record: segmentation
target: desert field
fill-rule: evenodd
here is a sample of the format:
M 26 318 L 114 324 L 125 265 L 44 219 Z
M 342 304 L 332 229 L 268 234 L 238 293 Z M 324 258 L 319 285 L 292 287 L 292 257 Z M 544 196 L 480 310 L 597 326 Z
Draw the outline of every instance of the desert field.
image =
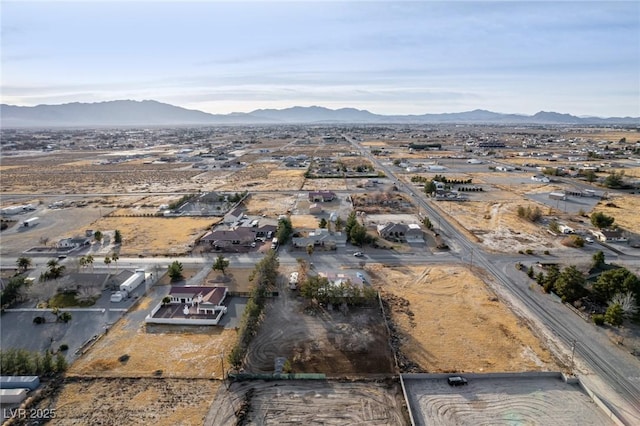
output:
M 147 256 L 160 255 L 175 255 L 189 252 L 195 240 L 206 232 L 214 224 L 221 219 L 216 218 L 178 217 L 174 218 L 154 217 L 103 217 L 86 226 L 85 226 L 70 235 L 84 235 L 85 229 L 101 230 L 103 232 L 117 229 L 121 231 L 123 242 L 119 251 L 120 257 L 143 255 Z
M 267 191 L 271 190 L 275 191 L 300 190 L 304 183 L 304 174 L 305 170 L 280 170 L 278 163 L 270 163 L 263 162 L 252 164 L 228 176 L 225 183 L 218 187 L 217 190 L 241 191 L 245 190 L 254 191 Z
M 390 306 L 392 319 L 396 327 L 402 354 L 417 365 L 419 371 L 436 372 L 511 372 L 535 370 L 552 370 L 557 368 L 550 354 L 522 321 L 518 318 L 489 290 L 484 282 L 465 268 L 455 265 L 431 267 L 411 266 L 386 267 L 379 264 L 370 264 L 365 267 L 372 278 L 372 282 Z
M 222 382 L 208 379 L 100 378 L 70 378 L 65 380 L 60 394 L 51 401 L 45 402 L 56 409 L 56 419 L 48 423 L 54 425 L 85 425 L 89 424 L 110 426 L 129 425 L 147 425 L 151 424 L 164 426 L 185 425 L 201 426 L 214 397 Z
M 264 215 L 267 217 L 277 217 L 284 214 L 288 211 L 292 211 L 295 207 L 298 199 L 298 196 L 294 194 L 280 194 L 276 193 L 272 194 L 254 193 L 249 196 L 244 202 L 245 208 L 248 215 Z
M 624 195 L 609 193 L 609 199 L 599 202 L 593 212 L 602 212 L 615 218 L 615 223 L 624 229 L 640 235 L 640 222 L 638 213 L 640 210 L 640 196 L 636 195 Z M 617 207 L 606 207 L 610 202 Z
M 324 190 L 343 191 L 347 190 L 347 182 L 345 178 L 318 178 L 316 179 L 306 179 L 302 188 L 300 188 L 304 191 L 317 191 Z

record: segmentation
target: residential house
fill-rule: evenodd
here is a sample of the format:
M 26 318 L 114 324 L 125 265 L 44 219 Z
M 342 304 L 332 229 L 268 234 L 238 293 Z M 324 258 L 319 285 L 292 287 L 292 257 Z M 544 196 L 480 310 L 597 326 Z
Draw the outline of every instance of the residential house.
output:
M 57 244 L 57 248 L 78 248 L 90 245 L 91 242 L 91 238 L 85 237 L 75 237 L 71 238 L 67 238 L 60 240 Z
M 327 202 L 332 201 L 337 198 L 337 195 L 332 191 L 310 191 L 308 194 L 309 201 L 314 202 Z
M 339 232 L 330 233 L 327 229 L 320 228 L 313 231 L 309 232 L 307 237 L 296 237 L 292 238 L 292 243 L 295 248 L 305 248 L 310 245 L 317 247 L 321 247 L 325 249 L 335 250 L 338 246 L 342 247 L 346 245 L 346 236 Z
M 602 229 L 600 230 L 591 230 L 592 235 L 596 237 L 599 241 L 604 242 L 626 242 L 629 240 L 623 236 L 622 230 L 618 229 Z
M 225 306 L 221 303 L 225 300 L 228 292 L 228 288 L 215 286 L 211 287 L 207 286 L 172 286 L 169 292 L 169 296 L 171 299 L 170 303 L 175 304 L 184 304 L 196 306 L 196 313 L 204 315 L 209 314 L 215 315 L 215 311 L 224 310 Z
M 418 224 L 409 224 L 409 225 L 390 222 L 386 224 L 381 224 L 377 226 L 378 234 L 383 238 L 390 241 L 396 241 L 400 242 L 422 240 L 423 238 L 423 232 Z

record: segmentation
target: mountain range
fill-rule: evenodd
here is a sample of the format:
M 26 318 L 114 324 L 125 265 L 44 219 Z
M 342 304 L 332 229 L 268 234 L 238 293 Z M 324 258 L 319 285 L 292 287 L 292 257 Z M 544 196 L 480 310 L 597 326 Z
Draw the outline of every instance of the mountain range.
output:
M 118 100 L 95 103 L 72 103 L 57 105 L 40 105 L 32 107 L 15 106 L 4 104 L 0 105 L 0 125 L 4 128 L 98 127 L 139 126 L 196 126 L 219 125 L 264 124 L 349 124 L 422 124 L 450 123 L 503 124 L 558 124 L 573 125 L 606 124 L 640 125 L 640 117 L 615 117 L 611 118 L 581 117 L 553 112 L 539 112 L 534 115 L 504 114 L 479 109 L 467 112 L 413 115 L 382 115 L 352 108 L 344 108 L 335 110 L 317 106 L 303 107 L 297 106 L 284 109 L 260 109 L 247 113 L 213 114 L 184 108 L 151 100 L 140 101 L 126 100 Z

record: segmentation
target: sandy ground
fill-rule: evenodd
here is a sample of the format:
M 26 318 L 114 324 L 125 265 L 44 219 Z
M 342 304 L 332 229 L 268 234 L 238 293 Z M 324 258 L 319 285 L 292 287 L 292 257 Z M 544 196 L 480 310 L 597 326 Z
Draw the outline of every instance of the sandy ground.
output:
M 347 190 L 347 183 L 345 178 L 337 178 L 327 179 L 320 178 L 316 179 L 306 179 L 301 190 L 308 191 L 330 190 L 337 191 L 343 191 Z
M 170 218 L 158 217 L 103 217 L 86 226 L 76 230 L 76 234 L 83 235 L 85 229 L 113 230 L 117 229 L 121 231 L 123 242 L 119 252 L 121 257 L 126 256 L 137 256 L 141 254 L 146 256 L 167 254 L 171 255 L 187 253 L 197 238 L 205 234 L 212 225 L 218 222 L 220 218 L 207 218 L 185 217 Z
M 319 227 L 320 216 L 308 215 L 292 215 L 290 218 L 294 229 L 315 229 Z
M 638 213 L 640 210 L 640 196 L 636 195 L 618 195 L 609 193 L 609 199 L 601 201 L 594 210 L 594 212 L 602 212 L 615 218 L 615 223 L 624 229 L 639 234 L 640 232 L 640 221 L 638 218 Z M 607 207 L 606 203 L 613 203 L 616 207 Z
M 157 379 L 149 378 L 137 379 L 115 378 L 95 378 L 77 379 L 73 378 L 66 381 L 61 392 L 54 402 L 56 413 L 56 419 L 48 424 L 57 425 L 147 425 L 151 424 L 164 426 L 185 425 L 201 426 L 213 399 L 222 382 L 203 379 Z
M 260 215 L 264 214 L 268 217 L 276 217 L 294 209 L 295 206 L 298 199 L 298 195 L 272 194 L 267 194 L 261 193 L 259 194 L 251 194 L 244 203 L 245 204 L 248 215 Z
M 262 191 L 269 190 L 300 190 L 304 182 L 304 174 L 305 170 L 279 170 L 279 164 L 273 163 L 255 163 L 237 171 L 225 179 L 227 182 L 216 189 L 221 190 L 231 190 L 235 191 L 250 190 Z
M 162 377 L 222 378 L 221 357 L 229 352 L 237 338 L 236 330 L 226 330 L 219 327 L 172 327 L 153 326 L 153 332 L 147 332 L 144 323 L 132 323 L 125 317 L 120 321 L 84 355 L 74 363 L 69 372 L 69 376 L 116 377 L 153 377 L 156 370 L 162 370 Z M 134 311 L 149 311 L 153 308 L 150 297 L 145 297 Z M 126 354 L 131 357 L 125 362 L 120 362 L 119 357 Z
M 537 203 L 520 201 L 499 201 L 491 202 L 483 201 L 451 202 L 443 201 L 432 203 L 449 217 L 454 218 L 452 222 L 467 230 L 477 238 L 486 248 L 497 251 L 510 252 L 529 249 L 536 250 L 542 250 L 562 248 L 558 243 L 553 240 L 543 227 L 530 222 L 517 216 L 517 209 L 520 204 L 524 207 L 528 205 L 535 206 Z M 549 210 L 543 206 L 540 206 L 543 215 Z
M 444 379 L 406 379 L 405 383 L 417 426 L 432 425 L 522 425 L 588 425 L 601 426 L 614 424 L 591 400 L 577 385 L 568 385 L 558 378 L 515 378 L 503 379 L 470 379 L 468 386 L 450 387 Z
M 419 370 L 432 372 L 499 372 L 538 370 L 547 370 L 557 368 L 548 352 L 528 328 L 489 290 L 481 279 L 459 266 L 424 267 L 420 266 L 386 267 L 379 264 L 371 264 L 366 267 L 376 288 L 380 289 L 382 295 L 391 307 L 391 316 L 398 329 L 401 353 L 419 366 Z
M 228 392 L 221 387 L 204 424 L 210 426 L 241 424 L 254 425 L 300 425 L 304 424 L 323 425 L 392 425 L 397 426 L 408 425 L 409 421 L 404 413 L 402 392 L 398 383 L 392 382 L 341 382 L 314 380 L 305 381 L 258 381 L 233 383 Z M 244 423 L 239 423 L 234 413 L 242 409 L 246 415 Z

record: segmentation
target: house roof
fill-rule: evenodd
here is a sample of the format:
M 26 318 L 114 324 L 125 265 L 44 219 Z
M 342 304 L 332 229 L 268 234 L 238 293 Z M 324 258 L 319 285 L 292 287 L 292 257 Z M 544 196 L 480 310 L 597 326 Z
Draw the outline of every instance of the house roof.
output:
M 242 217 L 243 213 L 244 214 L 241 208 L 239 207 L 238 207 L 227 214 L 230 216 L 237 217 Z
M 377 227 L 377 231 L 381 234 L 385 234 L 393 232 L 406 233 L 407 229 L 408 231 L 408 226 L 404 224 L 400 224 L 391 222 L 388 223 L 383 225 L 378 225 Z
M 252 241 L 254 238 L 256 228 L 239 227 L 233 230 L 216 230 L 209 233 L 202 237 L 200 241 L 215 241 L 213 242 L 222 241 Z
M 227 287 L 212 286 L 214 287 L 202 286 L 172 286 L 169 293 L 170 296 L 178 297 L 190 298 L 197 301 L 199 296 L 202 295 L 202 300 L 199 304 L 206 304 L 219 305 L 223 299 L 227 290 Z

